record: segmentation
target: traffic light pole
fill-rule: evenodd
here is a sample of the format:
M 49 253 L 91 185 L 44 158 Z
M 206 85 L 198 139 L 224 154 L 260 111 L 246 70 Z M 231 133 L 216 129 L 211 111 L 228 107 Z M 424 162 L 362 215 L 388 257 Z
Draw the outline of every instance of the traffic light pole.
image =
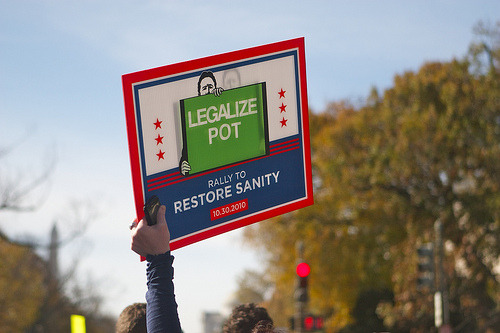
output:
M 304 333 L 304 329 L 302 324 L 305 318 L 305 306 L 306 306 L 304 302 L 297 301 L 296 304 L 295 325 L 294 323 L 295 331 L 297 333 Z
M 437 291 L 435 295 L 435 312 L 436 326 L 439 330 L 440 333 L 447 333 L 451 331 L 449 316 L 449 306 L 448 295 L 444 272 L 443 265 L 443 255 L 444 257 L 442 232 L 443 226 L 441 220 L 437 219 L 434 226 L 435 230 L 435 244 L 437 260 L 437 267 L 436 271 L 437 275 Z M 441 318 L 437 315 L 440 314 Z
M 295 293 L 295 308 L 294 325 L 294 329 L 296 333 L 303 333 L 304 331 L 302 323 L 303 323 L 305 316 L 308 298 L 307 292 L 307 288 L 303 288 L 300 286 L 300 282 L 297 282 Z M 298 241 L 296 247 L 297 245 L 297 254 L 298 256 L 297 261 L 297 265 L 304 261 L 303 259 L 304 245 L 302 241 Z

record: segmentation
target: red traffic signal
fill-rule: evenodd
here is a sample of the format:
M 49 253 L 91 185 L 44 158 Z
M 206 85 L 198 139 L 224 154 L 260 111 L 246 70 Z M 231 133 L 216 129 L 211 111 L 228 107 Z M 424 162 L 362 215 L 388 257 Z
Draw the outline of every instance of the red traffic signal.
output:
M 303 262 L 301 263 L 299 263 L 296 268 L 296 272 L 298 276 L 303 278 L 308 276 L 310 272 L 310 267 L 307 263 Z
M 302 326 L 305 331 L 314 331 L 321 330 L 324 328 L 323 321 L 323 317 L 310 315 L 306 316 L 303 320 Z
M 303 324 L 304 329 L 308 331 L 313 329 L 314 327 L 314 317 L 310 316 L 308 316 L 304 318 L 304 326 Z
M 316 317 L 315 320 L 315 328 L 318 329 L 323 329 L 323 317 Z

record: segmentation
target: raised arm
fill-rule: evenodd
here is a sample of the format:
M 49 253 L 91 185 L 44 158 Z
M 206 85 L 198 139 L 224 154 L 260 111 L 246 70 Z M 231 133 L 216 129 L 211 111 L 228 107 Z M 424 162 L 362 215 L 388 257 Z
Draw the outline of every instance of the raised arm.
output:
M 147 263 L 147 267 L 146 272 L 147 276 L 146 309 L 147 329 L 148 333 L 161 332 L 182 332 L 178 316 L 177 305 L 175 299 L 173 279 L 173 267 L 172 265 L 174 258 L 170 253 L 169 240 L 170 242 L 170 235 L 165 218 L 166 206 L 161 206 L 158 212 L 156 225 L 148 226 L 143 219 L 133 226 L 131 230 L 131 249 L 140 255 L 146 257 Z

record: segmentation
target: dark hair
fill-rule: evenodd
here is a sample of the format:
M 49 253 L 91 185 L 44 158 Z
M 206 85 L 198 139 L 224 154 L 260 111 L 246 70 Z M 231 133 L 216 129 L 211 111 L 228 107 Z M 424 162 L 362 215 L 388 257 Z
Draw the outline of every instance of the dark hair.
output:
M 265 320 L 261 320 L 254 328 L 252 331 L 252 333 L 270 333 L 274 332 L 274 327 L 272 322 Z
M 218 87 L 217 86 L 217 85 L 215 77 L 213 73 L 208 71 L 204 71 L 200 76 L 198 82 L 198 94 L 200 97 L 201 93 L 201 83 L 204 78 L 208 78 L 207 77 L 212 79 L 214 83 L 214 88 Z
M 265 308 L 260 307 L 253 303 L 249 303 L 240 305 L 234 308 L 229 318 L 226 322 L 223 328 L 223 333 L 252 333 L 256 329 L 258 329 L 254 332 L 270 332 L 269 328 L 272 328 L 273 322 Z M 266 328 L 269 330 L 265 331 L 261 330 L 261 328 Z
M 134 304 L 127 306 L 120 314 L 116 324 L 116 333 L 146 333 L 146 303 L 134 303 Z

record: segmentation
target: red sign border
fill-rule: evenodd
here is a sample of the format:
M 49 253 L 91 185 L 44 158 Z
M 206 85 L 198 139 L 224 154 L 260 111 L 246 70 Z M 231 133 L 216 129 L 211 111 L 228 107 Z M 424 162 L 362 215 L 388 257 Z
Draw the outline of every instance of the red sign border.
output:
M 170 245 L 171 251 L 226 232 L 230 231 L 279 215 L 298 209 L 306 207 L 313 204 L 313 190 L 312 181 L 308 110 L 305 52 L 305 39 L 301 37 L 283 41 L 215 55 L 163 66 L 122 75 L 122 82 L 126 117 L 127 131 L 134 196 L 138 221 L 143 218 L 144 195 L 143 191 L 137 128 L 134 103 L 133 86 L 136 84 L 180 73 L 218 65 L 290 50 L 297 50 L 298 56 L 299 77 L 302 124 L 302 136 L 304 151 L 304 167 L 306 186 L 306 194 L 305 198 L 247 216 L 242 219 L 223 224 L 171 241 Z

